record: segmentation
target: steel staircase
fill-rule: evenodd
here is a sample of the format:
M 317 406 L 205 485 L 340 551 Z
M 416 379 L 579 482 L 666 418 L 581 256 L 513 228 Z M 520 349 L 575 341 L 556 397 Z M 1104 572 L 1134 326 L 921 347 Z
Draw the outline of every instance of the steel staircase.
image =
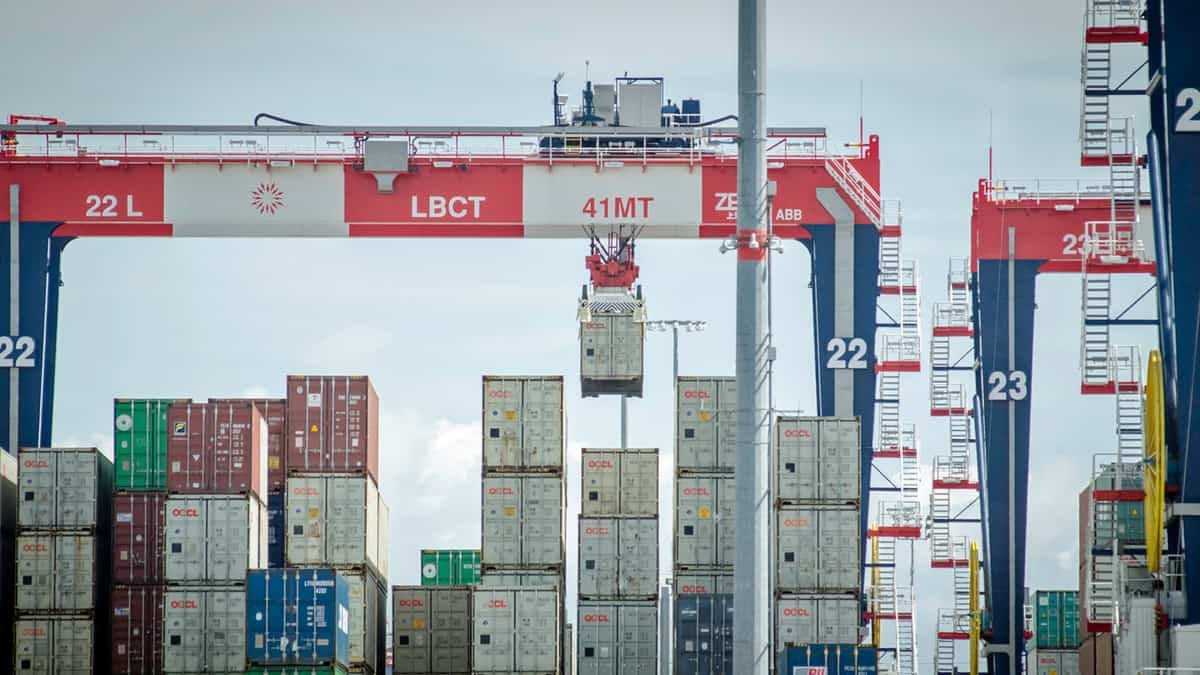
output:
M 1107 152 L 1112 196 L 1112 207 L 1110 220 L 1115 223 L 1133 223 L 1139 220 L 1138 208 L 1140 196 L 1140 173 L 1137 141 L 1131 117 L 1114 118 L 1110 124 Z
M 1081 393 L 1108 393 L 1112 384 L 1110 376 L 1110 340 L 1111 334 L 1110 311 L 1112 300 L 1112 283 L 1110 274 L 1088 274 L 1089 266 L 1084 262 L 1082 277 L 1082 311 L 1083 319 L 1080 364 L 1082 378 Z
M 938 609 L 937 637 L 934 667 L 936 675 L 954 675 L 956 671 L 956 639 L 948 635 L 954 631 L 956 622 L 954 609 Z
M 917 671 L 917 649 L 914 620 L 915 610 L 915 599 L 911 587 L 897 586 L 895 590 L 896 606 L 896 662 L 898 675 L 915 675 Z
M 954 553 L 951 532 L 952 502 L 950 490 L 934 488 L 930 495 L 930 514 L 928 530 L 931 552 L 931 566 L 936 568 L 941 567 L 951 567 L 954 563 Z M 938 456 L 935 460 L 935 480 L 944 463 L 948 458 Z
M 1081 105 L 1080 140 L 1082 151 L 1082 164 L 1086 166 L 1102 164 L 1108 162 L 1109 124 L 1110 111 L 1109 92 L 1111 83 L 1112 63 L 1112 46 L 1108 43 L 1088 43 L 1085 39 L 1081 61 L 1081 82 L 1082 86 Z
M 867 216 L 876 227 L 883 227 L 884 223 L 883 212 L 883 205 L 878 192 L 855 168 L 849 157 L 841 156 L 833 156 L 826 159 L 825 167 L 836 183 Z
M 877 424 L 876 455 L 880 457 L 896 457 L 902 453 L 900 410 L 900 374 L 896 372 L 881 372 L 878 377 L 878 394 L 876 398 L 876 415 Z
M 1145 447 L 1144 432 L 1144 417 L 1142 393 L 1142 361 L 1139 346 L 1118 346 L 1113 351 L 1113 356 L 1116 387 L 1116 408 L 1118 461 L 1123 467 L 1126 463 L 1141 467 Z

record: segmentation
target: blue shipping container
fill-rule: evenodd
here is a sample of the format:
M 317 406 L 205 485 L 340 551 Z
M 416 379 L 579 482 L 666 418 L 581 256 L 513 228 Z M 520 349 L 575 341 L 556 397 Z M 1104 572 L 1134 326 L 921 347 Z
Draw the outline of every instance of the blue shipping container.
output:
M 823 675 L 875 675 L 877 671 L 877 653 L 875 648 L 848 644 L 811 644 L 807 645 L 788 645 L 786 656 L 787 667 L 782 675 L 809 675 L 816 668 L 823 668 Z
M 733 673 L 733 596 L 729 594 L 688 594 L 677 596 L 675 608 L 675 628 L 676 642 L 675 675 L 720 675 Z
M 296 665 L 349 664 L 349 588 L 345 579 L 333 569 L 255 569 L 247 573 L 247 629 L 246 652 L 248 662 L 259 665 Z
M 267 509 L 268 543 L 268 566 L 274 568 L 284 568 L 285 538 L 285 509 L 286 493 L 271 493 L 268 498 Z

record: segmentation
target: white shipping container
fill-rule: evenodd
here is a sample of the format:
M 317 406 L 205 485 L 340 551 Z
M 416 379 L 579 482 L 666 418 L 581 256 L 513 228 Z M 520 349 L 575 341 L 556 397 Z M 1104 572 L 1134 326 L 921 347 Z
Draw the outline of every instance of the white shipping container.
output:
M 676 467 L 697 470 L 733 470 L 736 453 L 736 385 L 733 377 L 679 377 L 676 386 Z
M 583 301 L 591 306 L 590 315 L 580 322 L 580 373 L 585 396 L 631 390 L 640 393 L 639 384 L 643 376 L 643 346 L 645 334 L 643 302 L 626 291 L 616 293 L 604 292 Z
M 15 624 L 15 658 L 13 665 L 15 673 L 70 675 L 85 675 L 107 668 L 109 664 L 92 664 L 95 651 L 93 622 L 86 618 L 19 618 Z
M 595 449 L 583 448 L 582 453 L 582 515 L 655 515 L 659 513 L 658 449 Z
M 1079 655 L 1077 650 L 1035 650 L 1029 654 L 1026 670 L 1032 675 L 1080 675 Z
M 1200 624 L 1192 624 L 1190 625 L 1180 625 L 1172 626 L 1170 638 L 1171 646 L 1171 662 L 1175 667 L 1200 669 Z
M 579 522 L 579 568 L 578 593 L 580 597 L 599 598 L 654 598 L 658 590 L 658 517 L 635 517 L 609 518 L 581 516 Z
M 561 568 L 557 571 L 550 571 L 543 569 L 483 568 L 478 586 L 491 588 L 514 587 L 540 587 L 553 586 L 561 588 L 564 582 L 563 572 Z
M 21 450 L 19 460 L 20 501 L 18 515 L 18 525 L 23 528 L 88 528 L 109 525 L 113 473 L 111 461 L 94 448 L 30 448 Z
M 26 534 L 17 536 L 17 581 L 16 608 L 23 612 L 46 611 L 85 611 L 94 609 L 97 593 L 108 593 L 107 589 L 98 589 L 95 573 L 99 564 L 108 565 L 108 560 L 97 561 L 95 536 L 71 534 Z
M 243 672 L 246 662 L 246 597 L 244 588 L 212 588 L 174 589 L 168 587 L 163 600 L 163 637 L 164 673 L 218 673 Z
M 382 491 L 378 491 L 378 513 L 376 525 L 376 537 L 375 546 L 377 553 L 377 565 L 380 576 L 386 584 L 390 570 L 390 509 L 384 500 Z
M 727 572 L 719 573 L 704 573 L 682 572 L 677 571 L 674 577 L 674 586 L 677 595 L 700 594 L 732 594 L 734 590 L 734 580 L 732 566 Z
M 559 673 L 561 661 L 560 641 L 562 636 L 559 591 L 555 588 L 540 587 L 476 589 L 473 593 L 473 671 L 477 673 Z
M 776 510 L 776 588 L 783 592 L 822 591 L 853 591 L 861 587 L 861 578 L 859 513 L 858 508 L 798 507 L 787 507 Z
M 387 521 L 386 506 L 382 511 L 376 483 L 370 476 L 342 474 L 306 474 L 288 476 L 285 516 L 286 537 L 285 544 L 287 564 L 317 566 L 354 565 L 368 564 L 382 574 L 386 572 L 388 549 L 380 536 Z
M 339 574 L 347 581 L 349 600 L 349 664 L 375 664 L 379 638 L 378 623 L 380 603 L 386 601 L 386 593 L 380 594 L 379 582 L 373 574 L 361 571 L 340 570 Z
M 657 675 L 658 609 L 654 603 L 601 603 L 581 601 L 578 606 L 578 621 L 579 631 L 575 673 L 582 675 Z
M 393 618 L 393 672 L 398 674 L 431 673 L 462 675 L 470 673 L 471 637 L 471 590 L 466 587 L 438 587 L 398 586 L 392 588 Z
M 676 479 L 674 557 L 675 565 L 689 567 L 705 567 L 733 565 L 735 557 L 735 526 L 734 507 L 736 500 L 735 482 L 732 475 L 685 475 Z
M 240 582 L 245 580 L 247 569 L 265 569 L 268 565 L 268 535 L 266 507 L 255 495 L 170 495 L 165 502 L 165 578 L 170 582 Z
M 852 598 L 841 598 L 798 596 L 781 596 L 776 602 L 776 645 L 781 646 L 790 643 L 815 643 L 858 644 L 861 616 L 858 599 Z
M 520 566 L 547 565 L 561 565 L 563 561 L 564 484 L 561 476 L 504 476 L 490 475 L 482 479 L 482 544 L 481 559 L 483 564 Z
M 775 481 L 775 499 L 786 503 L 827 502 L 846 502 L 859 500 L 861 494 L 860 471 L 861 462 L 860 421 L 853 418 L 778 417 L 776 421 L 774 436 L 776 462 Z
M 562 377 L 509 377 L 483 376 L 483 464 L 485 468 L 492 467 L 519 469 L 525 467 L 541 467 L 561 470 L 564 463 L 565 448 Z
M 1136 597 L 1130 599 L 1126 606 L 1122 606 L 1120 631 L 1114 639 L 1115 664 L 1117 673 L 1136 673 L 1145 668 L 1153 668 L 1157 666 L 1156 602 L 1155 598 Z

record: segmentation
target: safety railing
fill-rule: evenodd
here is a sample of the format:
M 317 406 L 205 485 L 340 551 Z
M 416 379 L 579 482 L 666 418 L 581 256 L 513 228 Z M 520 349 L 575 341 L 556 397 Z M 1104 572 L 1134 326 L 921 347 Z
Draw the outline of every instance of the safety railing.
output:
M 1101 28 L 1118 27 L 1135 27 L 1140 26 L 1145 5 L 1144 0 L 1087 0 L 1085 11 L 1085 25 L 1089 28 L 1097 27 Z
M 1036 205 L 1046 202 L 1080 202 L 1088 200 L 1111 200 L 1111 186 L 1077 179 L 1054 179 L 1034 178 L 1032 179 L 1010 179 L 982 182 L 982 197 L 987 201 L 998 203 L 1017 201 L 1031 202 Z
M 1130 222 L 1090 221 L 1085 224 L 1085 237 L 1082 246 L 1078 247 L 1080 254 L 1086 258 L 1089 263 L 1101 265 L 1125 264 L 1131 261 L 1141 261 L 1146 259 L 1145 243 L 1136 237 L 1135 224 Z M 1104 273 L 1101 268 L 1097 273 Z
M 877 227 L 882 227 L 884 223 L 883 212 L 883 207 L 879 193 L 857 170 L 851 162 L 849 157 L 841 156 L 827 158 L 825 164 L 826 168 L 837 183 Z

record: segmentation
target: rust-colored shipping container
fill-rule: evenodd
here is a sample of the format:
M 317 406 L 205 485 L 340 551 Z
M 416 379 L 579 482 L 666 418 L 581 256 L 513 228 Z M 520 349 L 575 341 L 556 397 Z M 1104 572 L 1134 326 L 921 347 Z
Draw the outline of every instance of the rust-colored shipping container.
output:
M 269 445 L 267 425 L 253 403 L 246 402 L 224 404 L 206 403 L 171 404 L 168 410 L 168 490 L 173 493 L 191 494 L 254 494 L 265 500 L 267 496 L 267 449 Z
M 284 439 L 286 432 L 286 399 L 216 399 L 210 398 L 207 402 L 219 404 L 253 403 L 261 414 L 267 426 L 268 438 L 267 464 L 268 474 L 268 491 L 273 492 L 286 490 L 287 464 L 284 449 Z
M 147 674 L 163 672 L 163 642 L 162 637 L 164 588 L 160 586 L 117 586 L 112 592 L 111 650 L 112 674 Z
M 365 472 L 378 480 L 378 448 L 379 408 L 378 397 L 372 384 L 366 376 L 289 376 L 287 396 L 287 468 L 293 472 Z
M 1080 675 L 1114 675 L 1113 642 L 1113 637 L 1111 633 L 1101 633 L 1088 636 L 1081 644 L 1079 651 L 1079 661 Z
M 114 497 L 113 550 L 112 563 L 113 575 L 112 579 L 114 584 L 158 584 L 164 581 L 163 535 L 165 524 L 163 506 L 167 494 L 162 492 L 117 493 Z

